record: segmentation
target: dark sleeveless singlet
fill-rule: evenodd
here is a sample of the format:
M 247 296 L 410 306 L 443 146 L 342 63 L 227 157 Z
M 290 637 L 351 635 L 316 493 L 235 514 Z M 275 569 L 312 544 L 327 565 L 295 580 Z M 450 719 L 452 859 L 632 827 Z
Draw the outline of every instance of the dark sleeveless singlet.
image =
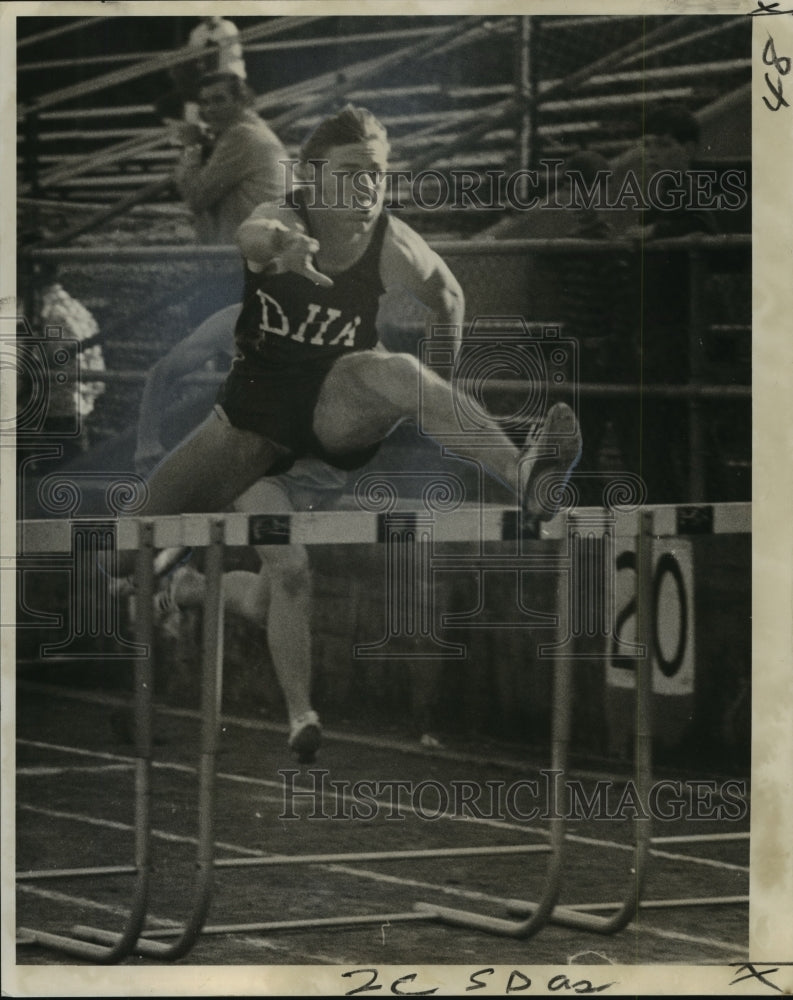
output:
M 326 453 L 312 431 L 313 414 L 322 383 L 334 362 L 343 354 L 371 349 L 377 344 L 376 316 L 384 289 L 379 274 L 381 250 L 390 219 L 384 212 L 377 220 L 370 242 L 362 257 L 348 269 L 332 276 L 334 284 L 329 288 L 318 287 L 309 279 L 294 273 L 255 273 L 246 268 L 243 305 L 234 331 L 238 354 L 216 400 L 233 426 L 254 431 L 289 450 L 291 459 L 311 453 L 338 467 L 350 469 L 364 464 L 376 452 L 378 445 L 346 456 Z M 301 200 L 298 213 L 308 229 L 309 215 Z M 285 471 L 282 462 L 277 471 Z

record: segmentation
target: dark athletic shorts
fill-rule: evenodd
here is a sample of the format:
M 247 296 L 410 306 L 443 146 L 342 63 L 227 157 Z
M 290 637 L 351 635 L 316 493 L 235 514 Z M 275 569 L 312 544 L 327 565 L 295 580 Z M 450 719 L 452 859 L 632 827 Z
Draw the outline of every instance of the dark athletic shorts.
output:
M 351 470 L 364 466 L 379 451 L 379 442 L 356 451 L 337 453 L 327 451 L 313 433 L 313 416 L 322 384 L 336 358 L 329 358 L 309 365 L 262 369 L 233 367 L 220 389 L 216 401 L 233 427 L 256 432 L 289 452 L 267 474 L 276 475 L 287 470 L 297 458 L 309 455 L 319 458 L 335 468 Z

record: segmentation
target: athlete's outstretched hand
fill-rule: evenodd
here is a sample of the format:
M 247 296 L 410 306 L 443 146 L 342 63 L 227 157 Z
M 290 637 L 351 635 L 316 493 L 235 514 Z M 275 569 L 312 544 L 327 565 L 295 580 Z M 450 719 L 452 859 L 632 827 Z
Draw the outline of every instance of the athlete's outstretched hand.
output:
M 280 245 L 277 256 L 281 264 L 285 269 L 304 276 L 320 287 L 330 287 L 334 284 L 332 279 L 318 271 L 312 263 L 312 256 L 318 252 L 319 244 L 317 240 L 295 230 L 279 231 L 279 241 Z

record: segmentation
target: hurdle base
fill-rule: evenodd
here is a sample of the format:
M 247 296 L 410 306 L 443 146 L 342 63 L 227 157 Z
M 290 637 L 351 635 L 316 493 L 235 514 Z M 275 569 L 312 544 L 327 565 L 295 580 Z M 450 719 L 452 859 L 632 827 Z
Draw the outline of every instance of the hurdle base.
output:
M 555 907 L 549 917 L 547 922 L 572 929 L 586 930 L 594 933 L 605 934 L 613 934 L 629 922 L 630 917 L 625 915 L 623 911 L 624 904 L 620 903 L 602 905 L 598 908 L 613 910 L 613 914 L 607 918 L 591 913 L 580 911 L 571 907 L 559 906 Z M 536 904 L 511 899 L 507 904 L 508 913 L 516 917 L 526 917 L 533 913 L 536 908 Z M 615 919 L 619 914 L 620 918 L 618 923 Z
M 71 933 L 84 942 L 91 942 L 95 944 L 115 945 L 121 937 L 118 933 L 83 925 L 76 925 L 71 928 Z M 171 949 L 168 945 L 154 941 L 138 939 L 131 950 L 131 954 L 154 958 L 164 958 Z M 94 945 L 86 943 L 86 948 Z
M 530 919 L 520 921 L 480 914 L 475 912 L 440 906 L 434 904 L 418 902 L 414 904 L 414 910 L 441 922 L 453 925 L 482 931 L 504 937 L 524 938 L 533 932 Z M 534 910 L 538 908 L 535 903 Z
M 26 946 L 40 946 L 52 949 L 72 956 L 90 961 L 96 964 L 116 964 L 125 954 L 117 954 L 111 949 L 80 939 L 43 931 L 20 927 L 17 931 L 17 945 Z M 123 935 L 112 932 L 107 932 L 106 943 L 113 945 L 119 944 Z
M 434 919 L 432 913 L 406 912 L 359 914 L 342 916 L 216 925 L 202 927 L 201 936 L 245 934 L 323 928 L 350 927 L 372 925 L 385 925 L 393 923 L 427 921 Z M 133 954 L 159 959 L 170 958 L 171 947 L 152 939 L 178 937 L 184 932 L 181 927 L 145 929 L 133 949 Z M 72 933 L 87 941 L 113 944 L 118 936 L 112 932 L 84 925 L 74 925 Z
M 724 895 L 712 897 L 692 897 L 642 900 L 638 902 L 639 909 L 667 909 L 683 907 L 702 907 L 722 905 L 741 905 L 749 903 L 750 899 L 749 895 Z M 586 903 L 557 907 L 550 921 L 555 923 L 555 917 L 562 915 L 594 915 L 598 912 L 615 912 L 621 908 L 622 904 L 618 902 Z M 507 903 L 508 912 L 516 917 L 528 915 L 535 908 L 535 904 L 510 899 Z

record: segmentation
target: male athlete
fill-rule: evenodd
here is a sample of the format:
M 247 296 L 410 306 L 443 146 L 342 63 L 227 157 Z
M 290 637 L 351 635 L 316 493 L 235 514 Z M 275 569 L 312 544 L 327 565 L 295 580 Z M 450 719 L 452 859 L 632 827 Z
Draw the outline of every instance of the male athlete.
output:
M 366 109 L 348 106 L 319 124 L 300 152 L 305 182 L 315 170 L 313 189 L 295 193 L 294 204 L 263 204 L 240 227 L 236 239 L 246 261 L 244 298 L 235 333 L 238 354 L 218 396 L 214 412 L 152 472 L 145 515 L 217 511 L 227 507 L 264 474 L 282 470 L 297 458 L 311 454 L 338 468 L 351 469 L 364 465 L 391 430 L 404 419 L 427 421 L 443 444 L 444 433 L 460 435 L 451 386 L 409 354 L 389 353 L 378 344 L 375 319 L 381 295 L 397 288 L 414 296 L 429 310 L 429 322 L 461 330 L 464 314 L 463 291 L 445 263 L 408 224 L 382 211 L 389 149 L 385 127 Z M 545 472 L 569 474 L 580 456 L 581 438 L 575 415 L 565 404 L 555 404 L 522 455 L 493 420 L 488 447 L 455 447 L 457 454 L 483 461 L 488 471 L 512 489 L 529 515 L 547 521 L 555 512 L 541 503 L 537 485 Z

